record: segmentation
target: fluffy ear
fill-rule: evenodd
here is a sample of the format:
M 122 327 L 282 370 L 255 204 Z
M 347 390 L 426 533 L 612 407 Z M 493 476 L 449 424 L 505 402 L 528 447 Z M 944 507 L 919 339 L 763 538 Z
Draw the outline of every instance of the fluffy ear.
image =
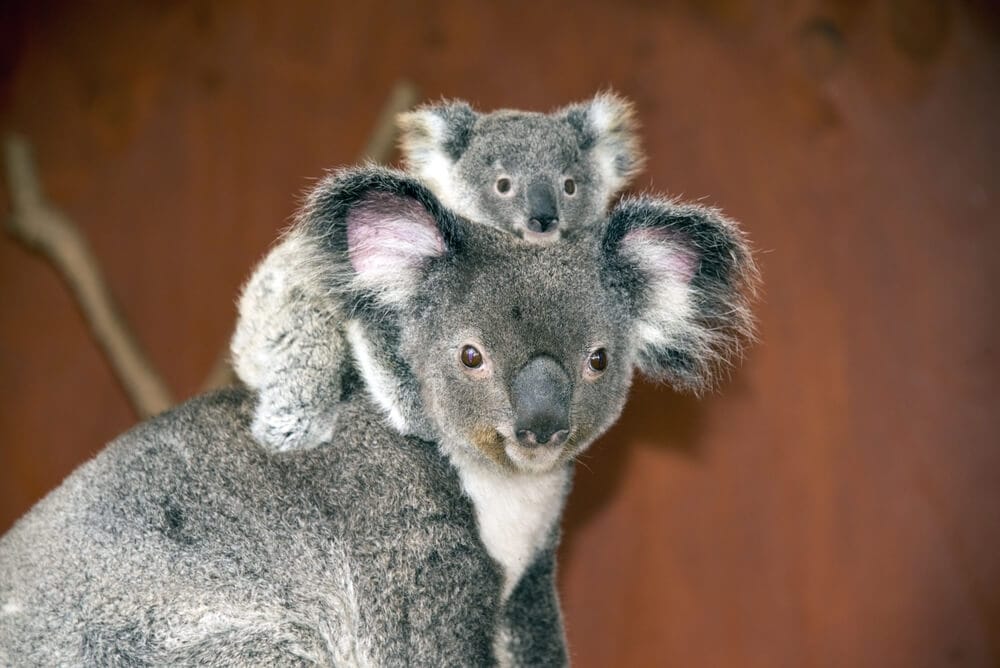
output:
M 633 106 L 629 101 L 609 91 L 601 93 L 588 102 L 571 105 L 561 111 L 562 116 L 576 134 L 582 151 L 590 153 L 601 175 L 606 201 L 621 191 L 642 168 L 645 160 L 638 138 L 638 125 Z
M 478 115 L 467 103 L 459 101 L 445 101 L 438 104 L 423 106 L 413 111 L 401 114 L 397 119 L 400 135 L 400 145 L 408 171 L 430 182 L 445 183 L 450 177 L 450 167 L 459 160 L 468 146 Z
M 611 212 L 603 241 L 610 281 L 623 292 L 626 303 L 632 304 L 637 367 L 651 378 L 668 381 L 679 388 L 699 392 L 712 386 L 716 370 L 741 354 L 744 343 L 753 337 L 754 323 L 749 307 L 759 279 L 750 248 L 736 224 L 710 208 L 647 197 L 625 198 Z
M 309 198 L 299 228 L 315 240 L 320 251 L 312 265 L 325 264 L 330 268 L 324 272 L 357 304 L 371 304 L 386 308 L 397 308 L 406 304 L 420 284 L 424 271 L 429 263 L 452 252 L 460 244 L 461 228 L 454 215 L 443 207 L 432 193 L 418 181 L 400 171 L 370 166 L 345 170 L 325 179 Z

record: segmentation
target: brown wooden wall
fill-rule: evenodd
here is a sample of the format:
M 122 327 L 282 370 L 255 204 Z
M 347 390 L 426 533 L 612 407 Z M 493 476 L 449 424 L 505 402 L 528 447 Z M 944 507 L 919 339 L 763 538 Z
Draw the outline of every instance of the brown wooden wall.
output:
M 568 510 L 560 581 L 572 654 L 579 666 L 982 666 L 1000 663 L 1000 402 L 998 326 L 1000 167 L 1000 21 L 989 1 L 774 2 L 769 10 L 749 0 L 487 3 L 277 3 L 258 1 L 235 3 L 7 3 L 0 16 L 0 129 L 24 132 L 34 144 L 48 193 L 86 231 L 129 320 L 179 398 L 194 394 L 232 329 L 236 289 L 294 210 L 297 196 L 326 168 L 354 160 L 384 99 L 397 77 L 411 78 L 427 97 L 456 96 L 488 109 L 502 106 L 549 109 L 611 86 L 636 101 L 650 161 L 638 187 L 705 199 L 742 221 L 760 251 L 767 293 L 758 308 L 762 336 L 740 373 L 716 395 L 700 401 L 647 385 L 637 386 L 622 421 L 595 447 L 580 470 Z M 135 418 L 53 268 L 0 234 L 0 531 Z M 0 217 L 9 210 L 7 193 L 0 193 Z

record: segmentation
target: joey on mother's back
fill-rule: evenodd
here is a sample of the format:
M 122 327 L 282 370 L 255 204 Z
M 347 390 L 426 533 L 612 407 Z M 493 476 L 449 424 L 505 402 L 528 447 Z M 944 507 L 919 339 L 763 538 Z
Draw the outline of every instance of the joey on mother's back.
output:
M 547 114 L 515 110 L 478 112 L 463 101 L 448 101 L 427 105 L 400 116 L 401 148 L 409 172 L 421 178 L 444 206 L 472 222 L 503 230 L 538 244 L 555 242 L 566 234 L 595 234 L 594 226 L 604 220 L 608 204 L 639 170 L 643 161 L 632 104 L 611 93 L 602 93 L 587 101 L 573 104 Z M 318 446 L 329 439 L 341 399 L 352 378 L 352 356 L 344 324 L 347 318 L 344 297 L 331 283 L 316 280 L 317 274 L 301 263 L 309 255 L 308 240 L 293 232 L 277 245 L 254 272 L 241 296 L 240 315 L 231 346 L 238 378 L 260 393 L 252 431 L 263 446 L 282 451 Z
M 423 184 L 400 172 L 372 167 L 341 172 L 324 180 L 313 193 L 294 231 L 305 267 L 344 296 L 360 387 L 345 400 L 327 447 L 276 453 L 257 444 L 250 431 L 256 396 L 245 388 L 199 397 L 124 434 L 70 477 L 0 538 L 0 664 L 233 663 L 548 665 L 564 663 L 567 657 L 554 579 L 559 517 L 569 485 L 570 462 L 619 417 L 634 370 L 695 390 L 708 385 L 719 362 L 735 356 L 751 325 L 746 296 L 755 278 L 752 258 L 738 229 L 715 210 L 652 198 L 626 199 L 598 222 L 599 232 L 541 246 L 453 214 Z

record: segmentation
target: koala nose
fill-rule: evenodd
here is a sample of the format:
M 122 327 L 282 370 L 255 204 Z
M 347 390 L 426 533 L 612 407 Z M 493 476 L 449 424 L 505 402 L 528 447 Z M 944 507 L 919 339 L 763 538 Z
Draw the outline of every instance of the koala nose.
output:
M 529 448 L 541 445 L 549 445 L 553 447 L 557 447 L 565 441 L 569 433 L 568 429 L 562 429 L 547 435 L 540 435 L 533 431 L 525 429 L 517 432 L 518 441 L 524 446 Z
M 569 407 L 571 396 L 571 383 L 568 375 L 555 360 L 547 356 L 538 356 L 532 359 L 515 374 L 512 385 L 512 399 L 515 416 L 515 434 L 522 445 L 529 447 L 542 445 L 559 446 L 567 439 L 569 431 Z
M 533 232 L 543 234 L 555 230 L 558 225 L 558 218 L 554 217 L 549 217 L 542 215 L 535 215 L 529 219 L 527 227 Z
M 527 192 L 528 209 L 529 213 L 528 230 L 537 233 L 547 233 L 555 231 L 558 225 L 558 211 L 556 203 L 555 193 L 551 185 L 545 182 L 535 182 L 530 185 Z

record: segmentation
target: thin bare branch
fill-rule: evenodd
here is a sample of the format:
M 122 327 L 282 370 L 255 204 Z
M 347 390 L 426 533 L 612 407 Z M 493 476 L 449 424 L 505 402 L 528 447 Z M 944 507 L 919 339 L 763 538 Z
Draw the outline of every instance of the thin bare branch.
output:
M 114 301 L 94 256 L 79 229 L 61 212 L 45 201 L 27 140 L 12 134 L 5 141 L 4 156 L 13 212 L 7 224 L 10 233 L 23 244 L 41 254 L 56 267 L 75 296 L 95 339 L 106 355 L 136 412 L 143 418 L 156 414 L 173 405 L 171 393 L 142 349 Z M 395 117 L 415 105 L 418 95 L 417 90 L 409 81 L 399 81 L 390 93 L 360 158 L 384 163 L 391 154 L 396 134 Z M 219 355 L 203 385 L 203 392 L 236 382 L 227 348 Z
M 94 256 L 79 229 L 61 212 L 45 200 L 36 172 L 29 144 L 23 137 L 9 134 L 4 144 L 4 157 L 13 213 L 7 221 L 7 228 L 14 237 L 49 260 L 58 270 L 75 296 L 97 342 L 103 350 L 136 411 L 143 417 L 154 415 L 172 406 L 173 400 L 167 387 L 140 346 L 113 299 Z
M 417 88 L 410 82 L 403 80 L 396 84 L 383 106 L 368 142 L 360 157 L 359 161 L 370 160 L 377 163 L 383 163 L 388 160 L 394 147 L 397 133 L 396 117 L 400 114 L 409 110 L 417 103 L 419 94 Z

